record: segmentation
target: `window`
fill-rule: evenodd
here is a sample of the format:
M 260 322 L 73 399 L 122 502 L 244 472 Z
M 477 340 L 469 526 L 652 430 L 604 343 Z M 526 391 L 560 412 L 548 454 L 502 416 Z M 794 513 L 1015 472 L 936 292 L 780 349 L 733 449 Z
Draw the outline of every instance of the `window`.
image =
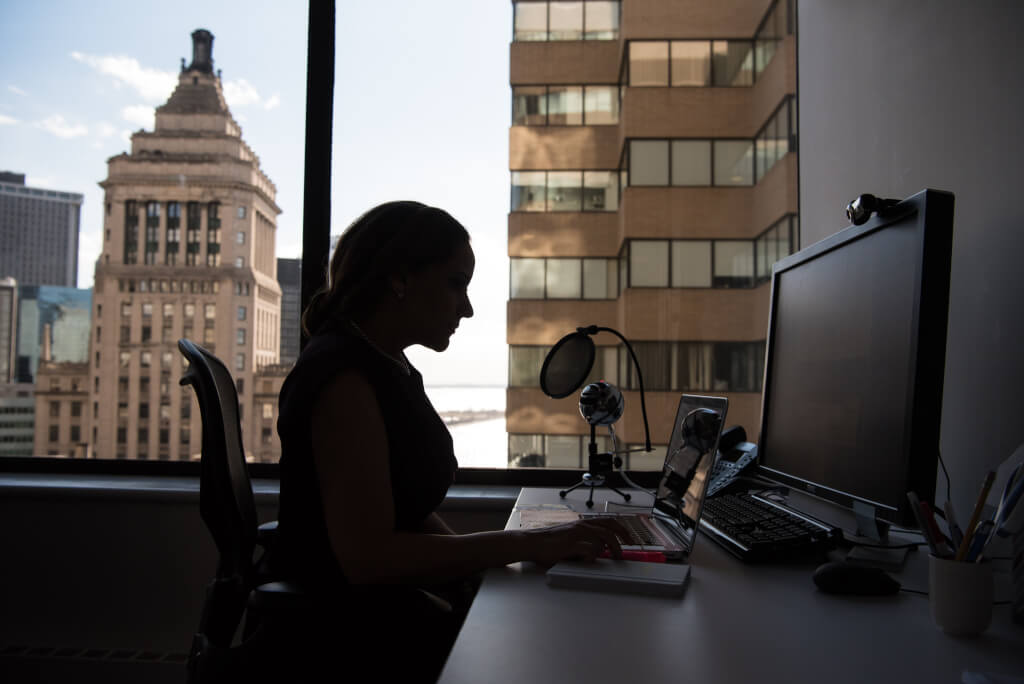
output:
M 668 241 L 662 240 L 634 240 L 629 243 L 630 265 L 630 279 L 629 286 L 634 287 L 667 287 L 669 278 L 669 256 Z
M 753 84 L 753 41 L 731 41 L 713 41 L 712 50 L 714 86 L 749 86 Z
M 152 356 L 152 352 L 148 351 L 142 351 L 140 355 L 140 367 L 149 367 L 151 364 Z
M 206 303 L 204 306 L 204 318 L 207 320 L 216 320 L 216 303 Z
M 511 210 L 516 211 L 546 211 L 546 171 L 513 171 L 512 176 L 512 197 Z
M 582 265 L 580 259 L 562 259 L 555 258 L 547 260 L 547 267 L 545 276 L 546 298 L 557 299 L 580 299 L 582 295 Z
M 583 121 L 583 107 L 582 86 L 551 86 L 548 90 L 548 124 L 553 125 L 581 125 Z
M 245 260 L 244 257 L 240 256 L 236 257 L 234 262 L 235 268 L 244 268 L 245 264 Z
M 679 240 L 672 243 L 672 279 L 671 286 L 676 288 L 691 287 L 711 287 L 712 283 L 711 272 L 711 248 L 712 242 L 708 240 Z
M 236 331 L 236 345 L 245 345 L 246 341 L 246 329 L 242 328 L 238 328 Z
M 236 393 L 241 396 L 244 392 L 244 378 L 237 378 L 235 382 L 236 386 Z
M 245 231 L 236 231 L 236 244 L 241 245 L 245 245 Z
M 634 41 L 629 43 L 629 85 L 634 87 L 655 86 L 669 86 L 669 46 L 667 41 Z
M 545 292 L 545 260 L 541 258 L 512 258 L 510 262 L 510 299 L 543 299 Z
M 241 371 L 245 369 L 245 354 L 240 352 L 235 354 L 235 358 L 234 367 L 236 371 Z
M 60 401 L 49 401 L 49 414 L 50 418 L 60 418 Z
M 262 407 L 262 417 L 265 419 L 273 419 L 274 407 L 273 403 L 267 402 L 263 402 Z
M 509 351 L 509 366 L 508 381 L 510 387 L 539 387 L 539 375 L 544 359 L 550 348 L 542 346 L 510 346 Z
M 70 415 L 73 417 L 81 417 L 82 413 L 82 401 L 72 401 L 70 408 Z
M 48 432 L 49 442 L 53 443 L 59 441 L 59 426 L 55 425 L 50 425 Z
M 615 40 L 619 35 L 620 2 L 616 0 L 596 0 L 580 1 L 554 0 L 550 2 L 518 1 L 514 3 L 514 41 Z
M 668 165 L 669 147 L 666 140 L 631 140 L 630 144 L 629 157 L 630 162 L 629 171 L 630 184 L 634 186 L 657 186 L 668 185 L 669 163 Z
M 241 206 L 237 207 L 237 217 L 238 219 L 242 219 L 246 218 L 246 207 L 244 206 Z
M 671 85 L 675 87 L 696 86 L 708 86 L 711 80 L 711 44 L 706 41 L 672 41 L 670 45 L 671 60 L 670 64 L 671 76 Z
M 245 321 L 247 312 L 245 305 L 239 305 L 237 308 L 237 321 Z
M 714 140 L 714 185 L 753 185 L 753 146 L 750 140 Z
M 706 186 L 711 184 L 711 142 L 707 140 L 674 140 L 671 145 L 672 167 L 672 185 L 681 186 Z
M 715 242 L 714 249 L 714 269 L 713 282 L 715 287 L 749 287 L 753 282 L 754 272 L 753 243 L 749 241 L 736 241 L 720 240 Z

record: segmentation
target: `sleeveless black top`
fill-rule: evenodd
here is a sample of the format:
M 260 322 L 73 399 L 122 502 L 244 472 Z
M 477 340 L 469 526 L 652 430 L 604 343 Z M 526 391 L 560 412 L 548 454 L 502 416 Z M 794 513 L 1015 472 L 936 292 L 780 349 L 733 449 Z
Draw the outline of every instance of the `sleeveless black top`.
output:
M 326 385 L 342 371 L 355 368 L 365 376 L 375 393 L 388 438 L 390 470 L 396 531 L 412 531 L 440 505 L 452 483 L 457 466 L 451 436 L 425 394 L 420 373 L 410 365 L 411 374 L 407 374 L 391 359 L 344 326 L 312 337 L 281 388 L 278 427 L 281 445 L 278 535 L 272 555 L 272 567 L 279 576 L 317 585 L 328 591 L 348 584 L 330 546 L 311 445 L 311 418 L 314 405 Z M 349 452 L 343 439 L 337 446 L 333 457 L 344 460 L 363 458 L 362 454 Z M 344 496 L 344 487 L 361 487 L 360 481 L 345 483 L 339 495 Z

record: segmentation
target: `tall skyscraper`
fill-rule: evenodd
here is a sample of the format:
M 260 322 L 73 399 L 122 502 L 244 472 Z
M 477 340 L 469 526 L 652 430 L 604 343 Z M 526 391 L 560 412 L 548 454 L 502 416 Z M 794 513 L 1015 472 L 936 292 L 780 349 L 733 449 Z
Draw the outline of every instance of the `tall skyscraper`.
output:
M 22 285 L 53 285 L 69 287 L 77 287 L 80 216 L 83 195 L 79 194 L 26 186 L 24 174 L 0 172 L 0 246 L 0 277 L 13 277 Z
M 108 159 L 108 177 L 100 184 L 105 191 L 103 244 L 95 273 L 92 325 L 88 363 L 78 370 L 72 364 L 42 363 L 37 380 L 36 454 L 64 453 L 84 442 L 98 458 L 191 459 L 200 452 L 200 420 L 191 389 L 177 384 L 185 368 L 175 342 L 182 337 L 193 339 L 221 357 L 236 379 L 243 424 L 243 442 L 253 458 L 276 460 L 275 436 L 264 433 L 266 419 L 255 415 L 253 394 L 259 381 L 262 394 L 281 384 L 275 372 L 262 381 L 261 370 L 279 361 L 281 291 L 276 279 L 275 239 L 277 214 L 276 190 L 225 104 L 219 71 L 213 71 L 213 34 L 201 28 L 192 34 L 193 52 L 189 66 L 183 61 L 178 83 L 166 103 L 156 110 L 154 131 L 137 131 L 131 138 L 131 151 Z
M 289 365 L 293 364 L 298 357 L 300 350 L 301 288 L 301 259 L 277 258 L 277 273 L 278 281 L 282 291 L 280 341 L 280 360 L 282 364 Z
M 511 268 L 508 310 L 509 378 L 507 417 L 510 465 L 585 468 L 589 427 L 579 416 L 575 397 L 551 400 L 539 390 L 539 370 L 551 345 L 578 326 L 594 324 L 616 329 L 632 342 L 641 367 L 654 452 L 627 455 L 628 468 L 660 468 L 680 392 L 724 395 L 731 401 L 727 423 L 743 425 L 752 439 L 757 437 L 771 265 L 798 246 L 794 0 L 588 0 L 581 2 L 515 0 L 510 66 L 513 105 L 509 147 L 512 183 L 508 235 Z M 601 332 L 591 380 L 606 379 L 625 391 L 626 415 L 615 427 L 621 446 L 644 443 L 638 380 L 628 353 L 615 336 Z

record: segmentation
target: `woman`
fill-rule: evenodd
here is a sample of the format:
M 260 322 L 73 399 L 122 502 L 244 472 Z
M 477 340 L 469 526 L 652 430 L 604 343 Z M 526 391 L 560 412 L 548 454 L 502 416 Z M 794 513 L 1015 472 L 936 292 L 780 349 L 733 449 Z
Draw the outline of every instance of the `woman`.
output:
M 446 349 L 461 320 L 474 315 L 467 291 L 476 264 L 466 229 L 444 211 L 414 202 L 388 202 L 369 211 L 344 231 L 331 261 L 329 285 L 315 296 L 303 316 L 303 326 L 311 338 L 281 390 L 279 431 L 282 445 L 279 540 L 273 555 L 277 571 L 381 619 L 376 628 L 391 633 L 399 622 L 412 641 L 429 640 L 419 651 L 424 663 L 414 669 L 429 680 L 439 671 L 462 616 L 458 608 L 451 614 L 436 609 L 417 588 L 448 586 L 484 569 L 524 560 L 549 565 L 566 558 L 592 559 L 607 548 L 617 557 L 620 551 L 612 521 L 587 521 L 538 530 L 454 534 L 436 512 L 455 476 L 457 466 L 450 435 L 424 393 L 422 379 L 403 352 L 416 343 L 440 352 Z M 373 648 L 373 636 L 363 646 Z

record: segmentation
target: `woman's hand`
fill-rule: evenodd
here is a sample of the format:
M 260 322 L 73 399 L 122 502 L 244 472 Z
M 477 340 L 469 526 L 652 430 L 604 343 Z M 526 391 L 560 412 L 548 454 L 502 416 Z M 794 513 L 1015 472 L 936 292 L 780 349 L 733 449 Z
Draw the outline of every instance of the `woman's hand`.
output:
M 529 559 L 543 566 L 550 566 L 561 560 L 571 559 L 592 561 L 607 549 L 613 558 L 621 558 L 621 547 L 617 537 L 627 537 L 626 531 L 619 522 L 611 518 L 590 518 L 582 520 L 539 529 L 529 530 L 524 533 L 530 538 L 531 553 Z

